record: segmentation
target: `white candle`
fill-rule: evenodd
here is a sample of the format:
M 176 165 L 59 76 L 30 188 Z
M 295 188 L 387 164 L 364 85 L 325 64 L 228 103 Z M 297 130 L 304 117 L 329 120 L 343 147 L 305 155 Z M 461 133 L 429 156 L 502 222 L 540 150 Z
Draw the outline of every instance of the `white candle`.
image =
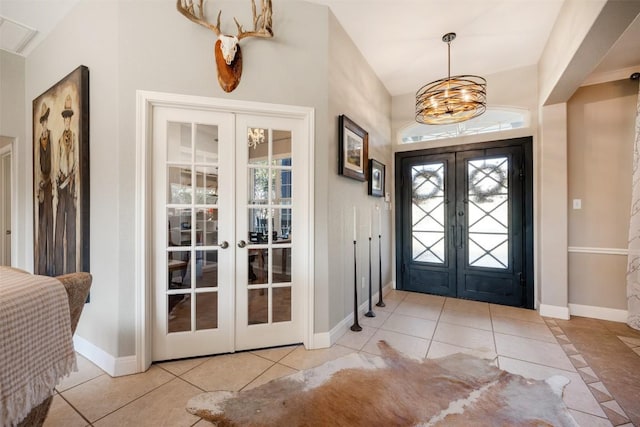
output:
M 377 212 L 378 210 L 379 226 L 379 236 L 381 236 L 382 232 L 382 226 L 381 211 L 379 206 L 377 204 L 376 207 Z
M 353 212 L 353 240 L 356 241 L 357 239 L 356 232 L 357 228 L 356 221 L 356 208 L 354 205 Z
M 369 237 L 371 240 L 372 234 L 372 228 L 373 216 L 373 212 L 372 214 L 369 219 L 370 219 L 369 224 Z

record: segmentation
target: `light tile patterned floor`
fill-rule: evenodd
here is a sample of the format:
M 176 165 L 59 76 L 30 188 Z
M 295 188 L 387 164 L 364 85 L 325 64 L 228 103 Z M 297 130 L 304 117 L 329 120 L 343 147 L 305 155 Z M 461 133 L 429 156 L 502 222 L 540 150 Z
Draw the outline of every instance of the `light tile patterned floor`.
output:
M 255 387 L 276 378 L 319 365 L 327 361 L 358 351 L 378 354 L 377 341 L 383 339 L 402 352 L 417 359 L 442 357 L 460 351 L 489 359 L 502 369 L 531 378 L 544 379 L 557 373 L 571 380 L 562 397 L 581 426 L 631 425 L 624 411 L 553 319 L 543 319 L 534 311 L 469 301 L 392 290 L 385 298 L 386 307 L 375 307 L 376 317 L 360 319 L 363 331 L 356 333 L 349 330 L 329 349 L 306 351 L 302 345 L 154 364 L 150 370 L 141 374 L 112 379 L 84 358 L 79 357 L 79 371 L 60 383 L 45 427 L 101 426 L 209 426 L 207 422 L 189 414 L 184 409 L 188 400 L 201 392 L 221 389 L 238 390 Z M 633 350 L 640 353 L 640 341 L 620 338 Z

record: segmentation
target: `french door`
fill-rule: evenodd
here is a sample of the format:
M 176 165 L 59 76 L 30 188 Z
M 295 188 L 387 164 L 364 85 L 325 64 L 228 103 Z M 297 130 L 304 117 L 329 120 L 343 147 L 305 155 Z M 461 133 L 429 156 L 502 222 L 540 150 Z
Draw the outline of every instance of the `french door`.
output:
M 305 252 L 303 236 L 294 238 L 292 230 L 304 228 L 302 211 L 307 199 L 306 192 L 294 186 L 292 178 L 306 167 L 299 152 L 304 142 L 301 120 L 282 117 L 271 117 L 183 108 L 155 107 L 153 113 L 154 309 L 152 360 L 162 360 L 232 352 L 238 350 L 302 342 L 302 295 L 304 280 Z
M 531 140 L 526 138 L 503 142 L 489 143 L 446 150 L 427 151 L 416 153 L 399 153 L 397 160 L 398 205 L 401 209 L 398 216 L 399 256 L 398 282 L 401 289 L 516 306 L 533 308 L 532 254 Z

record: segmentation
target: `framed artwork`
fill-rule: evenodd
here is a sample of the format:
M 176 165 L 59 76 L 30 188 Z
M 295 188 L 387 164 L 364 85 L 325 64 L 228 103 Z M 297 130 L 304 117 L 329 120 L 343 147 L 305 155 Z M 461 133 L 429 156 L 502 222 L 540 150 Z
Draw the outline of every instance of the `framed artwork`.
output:
M 369 159 L 369 163 L 368 167 L 369 171 L 368 188 L 368 194 L 373 196 L 380 197 L 384 197 L 385 181 L 385 165 L 379 162 L 374 159 Z
M 54 276 L 79 271 L 89 271 L 89 69 L 83 65 L 73 71 L 33 101 L 33 179 L 34 233 L 34 273 L 43 275 Z
M 339 115 L 339 174 L 361 181 L 367 181 L 368 155 L 368 133 L 345 115 Z

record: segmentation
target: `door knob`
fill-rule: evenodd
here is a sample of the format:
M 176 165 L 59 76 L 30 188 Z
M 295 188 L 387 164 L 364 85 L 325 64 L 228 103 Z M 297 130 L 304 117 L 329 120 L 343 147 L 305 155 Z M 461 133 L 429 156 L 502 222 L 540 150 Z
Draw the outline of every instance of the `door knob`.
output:
M 240 240 L 237 244 L 238 247 L 240 248 L 244 248 L 246 246 L 246 242 L 244 240 Z
M 227 241 L 224 241 L 220 243 L 219 246 L 221 249 L 225 249 L 229 247 L 229 245 Z
M 11 235 L 11 230 L 6 230 L 5 233 L 7 235 Z

